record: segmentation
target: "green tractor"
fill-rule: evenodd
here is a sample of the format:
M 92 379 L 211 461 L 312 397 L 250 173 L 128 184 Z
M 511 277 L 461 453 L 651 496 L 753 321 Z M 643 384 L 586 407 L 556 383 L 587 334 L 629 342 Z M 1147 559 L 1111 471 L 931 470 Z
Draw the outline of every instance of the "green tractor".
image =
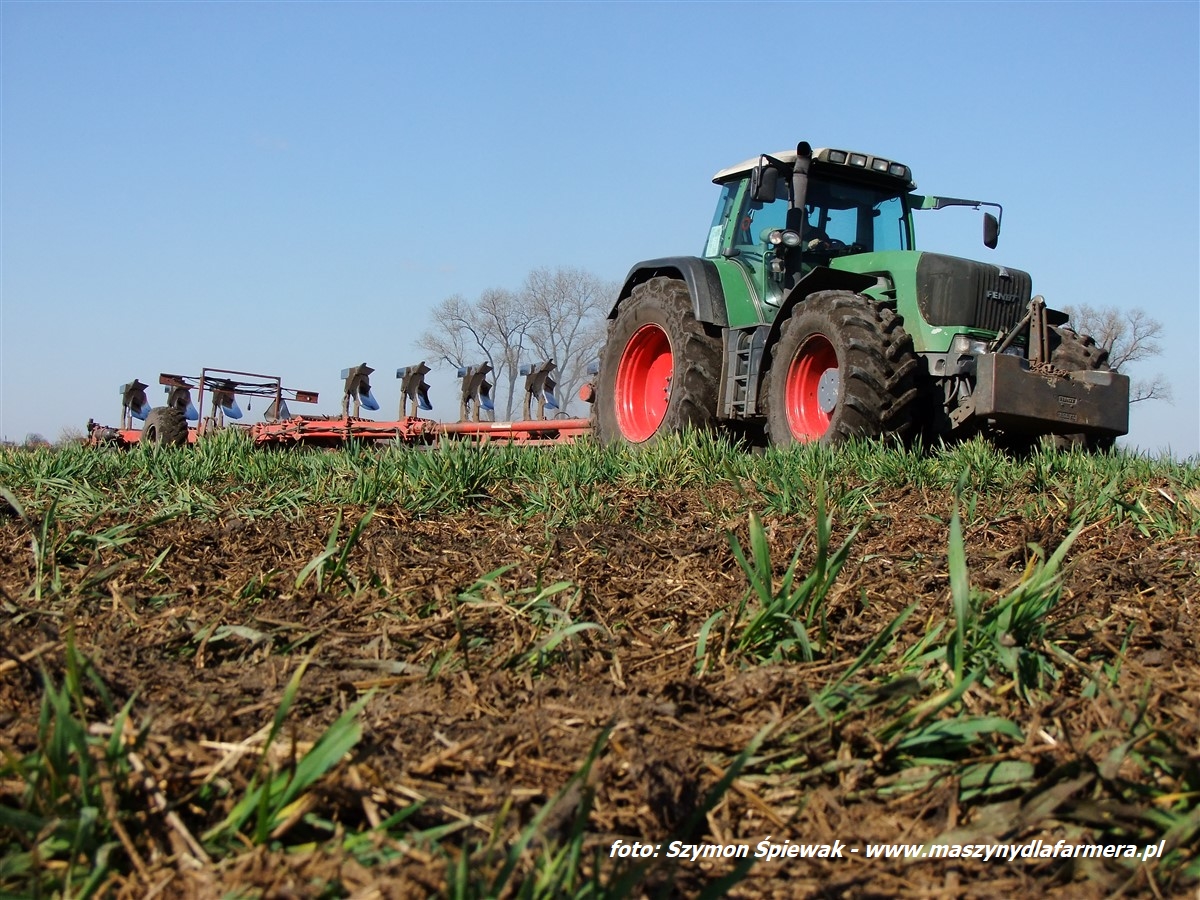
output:
M 917 195 L 909 166 L 881 157 L 800 143 L 795 152 L 761 156 L 716 173 L 720 196 L 702 256 L 653 259 L 634 265 L 612 310 L 594 392 L 596 433 L 604 442 L 646 443 L 688 427 L 719 427 L 774 445 L 893 435 L 905 440 L 948 441 L 983 434 L 1011 448 L 1030 447 L 1050 435 L 1060 444 L 1105 449 L 1128 430 L 1129 378 L 1110 371 L 1105 350 L 1067 326 L 1067 315 L 1047 308 L 1025 271 L 916 250 L 913 212 L 956 206 L 996 208 L 984 214 L 984 244 L 996 248 L 1002 211 L 996 203 Z

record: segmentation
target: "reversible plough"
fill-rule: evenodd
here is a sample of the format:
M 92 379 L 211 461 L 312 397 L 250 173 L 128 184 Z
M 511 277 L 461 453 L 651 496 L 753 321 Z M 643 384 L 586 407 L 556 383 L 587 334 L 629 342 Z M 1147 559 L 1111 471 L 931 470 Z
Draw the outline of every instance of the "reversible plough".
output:
M 293 415 L 287 403 L 317 403 L 318 393 L 284 387 L 278 377 L 236 371 L 204 368 L 198 377 L 161 373 L 159 380 L 167 396 L 166 406 L 152 407 L 145 392 L 149 386 L 136 379 L 121 386 L 121 426 L 116 428 L 88 421 L 88 441 L 93 445 L 129 446 L 146 441 L 157 445 L 192 443 L 206 435 L 225 428 L 247 429 L 256 445 L 337 447 L 350 442 L 389 442 L 423 447 L 446 441 L 500 442 L 533 445 L 568 443 L 591 431 L 588 418 L 547 417 L 547 411 L 559 410 L 552 373 L 556 362 L 549 360 L 521 366 L 518 373 L 526 378 L 522 420 L 495 422 L 490 363 L 461 367 L 460 421 L 440 422 L 420 415 L 433 410 L 425 362 L 399 368 L 400 402 L 396 420 L 380 421 L 364 418 L 360 413 L 380 410 L 369 377 L 376 371 L 365 363 L 342 370 L 343 391 L 341 415 Z M 261 421 L 244 426 L 238 398 L 246 398 L 247 411 L 255 397 L 269 402 Z M 133 426 L 134 419 L 144 422 L 140 429 Z

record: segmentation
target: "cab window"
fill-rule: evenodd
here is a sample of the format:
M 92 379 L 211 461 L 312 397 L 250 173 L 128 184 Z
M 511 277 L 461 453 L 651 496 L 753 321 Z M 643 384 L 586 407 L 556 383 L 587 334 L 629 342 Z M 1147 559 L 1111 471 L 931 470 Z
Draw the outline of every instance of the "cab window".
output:
M 780 196 L 770 203 L 751 200 L 747 191 L 737 219 L 732 245 L 743 253 L 762 253 L 766 249 L 762 236 L 764 230 L 783 229 L 786 225 L 786 220 L 789 203 L 785 187 L 780 184 Z
M 720 256 L 722 236 L 733 210 L 739 188 L 743 182 L 734 181 L 725 183 L 722 187 L 710 228 L 703 254 L 704 258 L 714 258 Z
M 814 181 L 810 182 L 806 205 L 810 227 L 820 229 L 831 240 L 839 242 L 860 252 L 909 249 L 909 243 L 904 204 L 900 196 L 865 185 L 843 182 Z

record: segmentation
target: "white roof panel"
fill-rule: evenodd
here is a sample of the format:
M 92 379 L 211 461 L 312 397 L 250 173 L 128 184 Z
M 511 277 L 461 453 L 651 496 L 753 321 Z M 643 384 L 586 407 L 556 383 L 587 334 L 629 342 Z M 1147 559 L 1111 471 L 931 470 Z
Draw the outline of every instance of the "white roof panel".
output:
M 749 159 L 737 165 L 720 170 L 713 178 L 713 182 L 720 182 L 729 179 L 730 177 L 747 173 L 758 165 L 761 155 Z M 791 163 L 795 161 L 796 155 L 795 149 L 766 154 L 786 163 Z M 815 157 L 828 148 L 814 148 L 812 152 Z

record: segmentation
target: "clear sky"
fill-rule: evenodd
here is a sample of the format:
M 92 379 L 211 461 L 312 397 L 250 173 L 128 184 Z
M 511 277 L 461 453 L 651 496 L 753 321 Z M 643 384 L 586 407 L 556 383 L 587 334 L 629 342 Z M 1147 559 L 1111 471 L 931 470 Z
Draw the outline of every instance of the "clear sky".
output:
M 1001 202 L 1005 227 L 996 252 L 982 247 L 980 213 L 961 209 L 922 216 L 922 246 L 1028 270 L 1049 304 L 1140 306 L 1168 325 L 1161 355 L 1139 371 L 1168 375 L 1176 399 L 1134 405 L 1129 446 L 1190 456 L 1200 452 L 1200 5 L 1195 2 L 811 3 L 261 3 L 1 2 L 0 7 L 0 435 L 12 440 L 119 418 L 118 386 L 136 376 L 152 384 L 151 402 L 162 403 L 157 373 L 196 374 L 205 366 L 281 375 L 285 385 L 322 392 L 321 412 L 338 411 L 341 369 L 365 360 L 377 369 L 376 394 L 387 414 L 399 404 L 394 369 L 424 357 L 414 344 L 437 300 L 494 287 L 517 288 L 533 267 L 575 266 L 617 280 L 639 259 L 701 252 L 716 195 L 712 174 L 751 155 L 810 143 L 876 152 L 912 166 L 921 191 Z M 434 379 L 435 410 L 449 419 L 458 413 L 451 377 Z

